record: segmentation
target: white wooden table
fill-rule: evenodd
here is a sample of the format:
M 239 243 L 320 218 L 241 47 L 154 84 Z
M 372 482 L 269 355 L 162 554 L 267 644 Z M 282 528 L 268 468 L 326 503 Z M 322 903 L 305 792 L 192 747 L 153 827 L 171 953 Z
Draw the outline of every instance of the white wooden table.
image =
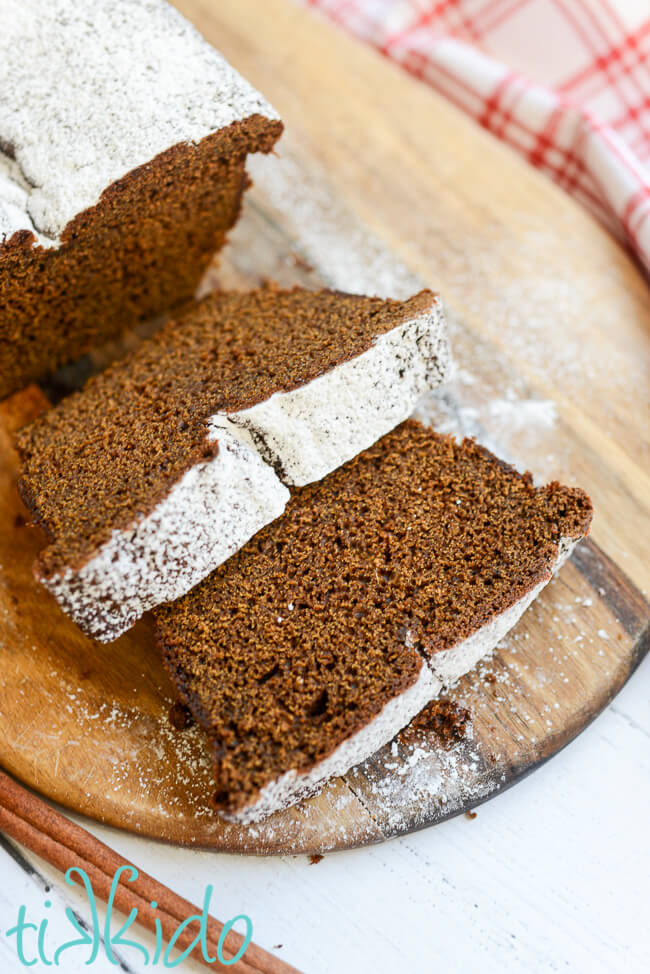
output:
M 82 823 L 126 857 L 195 903 L 201 903 L 206 884 L 214 885 L 212 911 L 221 921 L 244 912 L 253 920 L 255 941 L 310 974 L 457 974 L 563 971 L 572 974 L 648 974 L 650 970 L 650 657 L 612 704 L 575 742 L 530 777 L 478 809 L 477 818 L 459 817 L 434 828 L 372 847 L 333 854 L 313 866 L 306 857 L 255 859 L 176 849 L 86 822 Z M 83 897 L 45 863 L 2 840 L 0 847 L 0 974 L 24 970 L 6 933 L 15 922 L 20 904 L 27 905 L 28 918 L 36 922 L 49 915 L 46 949 L 70 939 L 73 934 L 63 911 L 68 904 L 88 923 L 89 912 Z M 362 290 L 367 285 L 349 275 L 372 274 L 372 290 L 377 290 L 377 263 L 367 268 L 330 244 L 318 264 L 336 286 Z M 65 954 L 60 971 L 119 971 L 101 955 L 91 967 L 84 967 L 85 952 Z M 121 970 L 138 972 L 146 970 L 136 951 L 120 951 Z M 154 940 L 139 930 L 132 934 L 151 949 Z M 269 78 L 283 76 L 279 54 Z M 197 972 L 204 969 L 189 961 L 180 969 Z M 247 33 L 240 60 L 244 60 L 252 33 Z M 390 288 L 399 269 L 392 257 Z M 259 186 L 263 183 L 261 171 L 254 175 Z
M 206 884 L 214 885 L 212 913 L 223 920 L 244 912 L 252 918 L 256 941 L 310 974 L 469 972 L 575 972 L 579 974 L 646 974 L 650 969 L 650 670 L 648 657 L 614 703 L 568 748 L 514 788 L 479 808 L 474 821 L 462 816 L 437 827 L 372 847 L 329 855 L 313 866 L 306 857 L 247 858 L 176 849 L 91 824 L 90 829 L 128 858 L 194 902 L 201 902 Z M 6 934 L 23 903 L 33 921 L 49 916 L 46 944 L 60 944 L 74 935 L 63 912 L 68 904 L 89 920 L 85 898 L 63 884 L 62 877 L 41 861 L 6 843 L 0 850 L 0 971 L 24 971 Z M 84 967 L 85 950 L 62 955 L 61 971 L 120 971 L 101 955 L 91 967 Z M 122 971 L 145 971 L 140 954 L 129 947 L 119 951 Z M 137 940 L 152 948 L 154 939 L 137 929 Z M 180 971 L 205 970 L 193 962 L 185 962 Z M 43 908 L 48 895 L 52 908 Z

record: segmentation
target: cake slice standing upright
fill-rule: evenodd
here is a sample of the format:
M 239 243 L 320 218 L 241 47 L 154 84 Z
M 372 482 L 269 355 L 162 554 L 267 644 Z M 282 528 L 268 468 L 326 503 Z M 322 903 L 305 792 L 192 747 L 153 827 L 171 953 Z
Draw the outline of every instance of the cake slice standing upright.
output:
M 274 110 L 166 0 L 0 0 L 2 51 L 0 62 L 0 398 L 136 324 L 192 297 L 209 262 L 236 221 L 248 179 L 244 167 L 247 153 L 271 151 L 283 128 Z
M 392 739 L 440 691 L 473 667 L 511 628 L 590 527 L 592 504 L 581 490 L 553 484 L 540 488 L 470 440 L 459 444 L 410 420 L 321 482 L 296 491 L 283 514 L 184 598 L 154 611 L 157 638 L 166 667 L 183 701 L 209 736 L 215 767 L 215 805 L 225 816 L 243 823 L 258 820 L 316 791 L 330 777 L 343 774 Z
M 115 638 L 149 608 L 184 594 L 283 510 L 290 495 L 286 485 L 302 485 L 325 476 L 409 416 L 419 395 L 444 379 L 450 366 L 440 300 L 427 290 L 403 302 L 331 292 L 266 288 L 248 293 L 218 293 L 193 306 L 134 351 L 19 433 L 17 443 L 22 459 L 21 495 L 51 540 L 35 567 L 39 578 L 86 633 L 104 641 Z

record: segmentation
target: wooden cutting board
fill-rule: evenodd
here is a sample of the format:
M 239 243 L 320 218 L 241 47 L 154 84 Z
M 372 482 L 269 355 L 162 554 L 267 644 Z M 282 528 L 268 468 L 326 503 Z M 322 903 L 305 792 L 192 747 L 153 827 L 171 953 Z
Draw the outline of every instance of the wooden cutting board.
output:
M 0 764 L 37 790 L 66 806 L 109 824 L 170 841 L 252 853 L 317 852 L 367 843 L 440 821 L 512 784 L 564 746 L 612 699 L 648 649 L 648 535 L 650 492 L 647 401 L 650 336 L 650 304 L 646 282 L 620 247 L 562 193 L 427 89 L 288 0 L 238 0 L 237 4 L 184 0 L 179 6 L 217 47 L 275 103 L 288 127 L 276 157 L 253 162 L 255 186 L 221 263 L 209 275 L 205 285 L 248 287 L 264 279 L 399 294 L 427 284 L 442 291 L 449 309 L 458 376 L 424 405 L 422 414 L 440 428 L 474 435 L 540 478 L 577 482 L 589 491 L 597 508 L 593 532 L 497 651 L 450 695 L 471 713 L 465 738 L 446 750 L 433 729 L 409 729 L 365 764 L 330 784 L 321 795 L 258 826 L 241 828 L 223 823 L 210 809 L 211 775 L 205 742 L 196 728 L 174 731 L 167 716 L 175 696 L 154 651 L 148 619 L 106 647 L 84 638 L 32 578 L 31 563 L 44 538 L 29 524 L 15 492 L 16 460 L 11 447 L 12 431 L 44 408 L 43 395 L 33 387 L 0 406 Z M 77 383 L 80 372 L 71 370 L 60 381 Z

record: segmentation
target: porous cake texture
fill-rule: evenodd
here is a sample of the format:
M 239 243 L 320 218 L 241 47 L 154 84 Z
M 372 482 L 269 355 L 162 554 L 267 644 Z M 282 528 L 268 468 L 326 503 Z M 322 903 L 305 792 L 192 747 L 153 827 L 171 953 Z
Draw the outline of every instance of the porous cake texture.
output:
M 330 776 L 342 774 L 386 743 L 442 689 L 457 680 L 503 637 L 591 525 L 591 503 L 583 491 L 554 484 L 540 488 L 469 439 L 460 443 L 410 420 L 323 480 L 294 492 L 284 514 L 182 599 L 154 610 L 157 638 L 166 667 L 183 700 L 210 738 L 216 781 L 215 805 L 225 816 L 244 823 L 260 819 L 318 789 Z
M 375 441 L 411 413 L 419 395 L 445 378 L 450 364 L 439 298 L 426 290 L 404 302 L 325 291 L 283 290 L 270 287 L 247 293 L 218 293 L 192 306 L 133 352 L 21 431 L 16 442 L 22 458 L 21 494 L 51 540 L 37 561 L 36 574 L 85 632 L 101 640 L 114 639 L 150 607 L 183 595 L 283 510 L 290 495 L 286 485 L 303 485 L 324 476 Z
M 248 152 L 269 152 L 283 129 L 275 111 L 171 5 L 162 0 L 0 0 L 3 53 L 0 62 L 0 398 L 138 322 L 191 297 L 210 259 L 237 218 L 247 180 L 244 165 Z

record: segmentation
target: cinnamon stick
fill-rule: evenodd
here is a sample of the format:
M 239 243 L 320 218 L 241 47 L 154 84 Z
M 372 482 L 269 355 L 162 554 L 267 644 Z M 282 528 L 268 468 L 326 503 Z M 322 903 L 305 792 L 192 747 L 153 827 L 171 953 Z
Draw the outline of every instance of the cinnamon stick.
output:
M 72 867 L 83 869 L 89 877 L 95 895 L 105 902 L 108 898 L 115 873 L 120 867 L 133 865 L 104 843 L 51 807 L 0 770 L 0 829 L 63 872 Z M 121 881 L 117 884 L 114 900 L 115 909 L 127 916 L 134 907 L 138 910 L 136 921 L 152 933 L 156 933 L 155 918 L 159 920 L 164 938 L 167 943 L 182 921 L 201 910 L 160 883 L 152 877 L 138 869 L 138 878 L 132 882 Z M 295 969 L 251 942 L 242 958 L 227 969 L 243 974 L 300 974 Z M 231 929 L 222 942 L 222 957 L 230 961 L 242 947 L 244 937 Z M 217 956 L 217 946 L 224 925 L 211 916 L 207 923 L 208 955 Z M 182 950 L 188 947 L 197 934 L 189 926 L 177 937 L 176 946 Z M 213 969 L 223 966 L 218 962 L 207 962 L 199 948 L 190 955 Z M 151 908 L 151 902 L 156 902 L 156 909 Z

